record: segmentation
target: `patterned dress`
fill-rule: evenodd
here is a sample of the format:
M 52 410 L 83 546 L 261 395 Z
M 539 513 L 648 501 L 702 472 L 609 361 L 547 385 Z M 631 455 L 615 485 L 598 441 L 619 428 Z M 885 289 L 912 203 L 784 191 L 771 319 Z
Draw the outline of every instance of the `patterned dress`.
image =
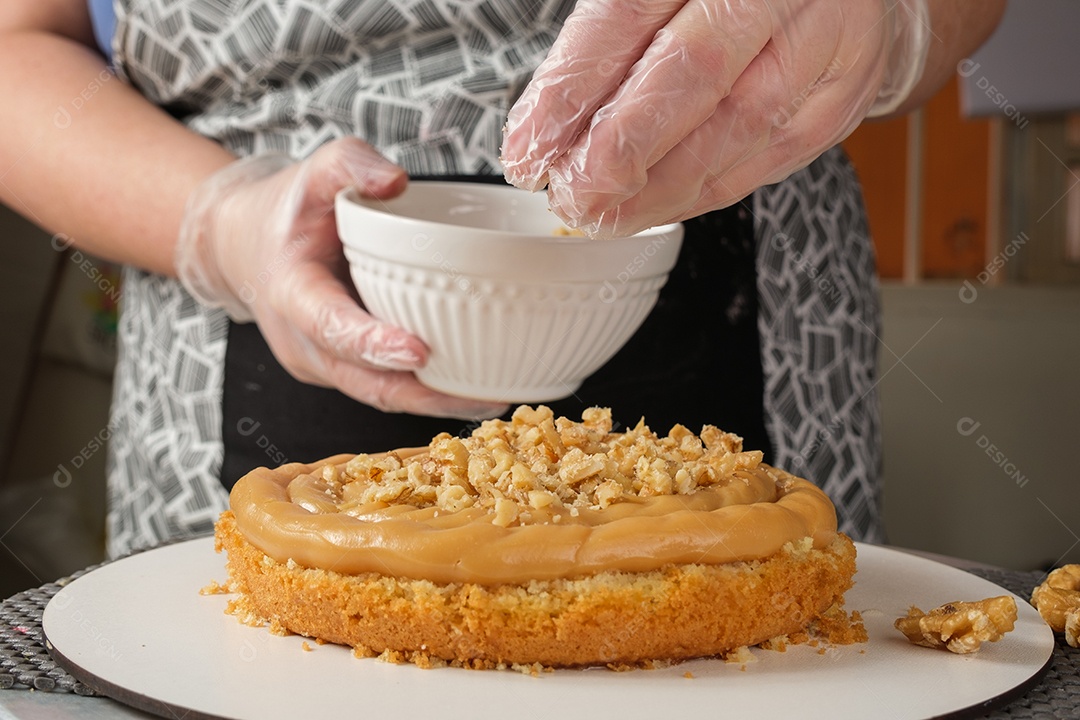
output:
M 117 24 L 112 47 L 118 74 L 196 131 L 241 156 L 274 150 L 302 159 L 330 139 L 358 135 L 414 175 L 499 175 L 498 154 L 506 112 L 548 50 L 574 0 L 116 0 Z M 820 483 L 838 505 L 842 529 L 857 539 L 882 540 L 878 484 L 880 444 L 876 384 L 877 291 L 874 260 L 856 177 L 840 150 L 833 150 L 783 183 L 758 190 L 743 206 L 752 216 L 759 352 L 764 388 L 761 401 L 773 462 Z M 230 323 L 222 313 L 199 306 L 174 280 L 128 268 L 124 280 L 109 466 L 108 550 L 112 556 L 170 538 L 207 532 L 228 499 L 220 478 L 223 454 L 222 389 Z M 716 312 L 739 313 L 737 302 Z

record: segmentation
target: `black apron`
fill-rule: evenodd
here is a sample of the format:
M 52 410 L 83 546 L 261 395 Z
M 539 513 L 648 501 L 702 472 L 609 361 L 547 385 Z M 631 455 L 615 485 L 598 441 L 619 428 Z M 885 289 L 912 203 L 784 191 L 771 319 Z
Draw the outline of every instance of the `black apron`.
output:
M 689 220 L 679 258 L 652 312 L 630 341 L 569 398 L 546 403 L 558 415 L 578 420 L 583 409 L 592 406 L 610 407 L 618 429 L 634 426 L 643 416 L 652 430 L 663 436 L 677 422 L 698 433 L 706 423 L 743 436 L 745 448 L 762 450 L 768 463 L 773 455 L 764 424 L 762 367 L 760 356 L 753 219 L 748 207 L 741 204 Z M 307 385 L 292 378 L 275 359 L 255 324 L 230 323 L 223 388 L 223 484 L 228 488 L 251 469 L 294 461 L 309 462 L 340 453 L 378 452 L 400 447 L 423 446 L 440 431 L 463 436 L 477 425 L 468 421 L 380 412 L 335 390 Z M 500 176 L 439 178 L 504 183 Z

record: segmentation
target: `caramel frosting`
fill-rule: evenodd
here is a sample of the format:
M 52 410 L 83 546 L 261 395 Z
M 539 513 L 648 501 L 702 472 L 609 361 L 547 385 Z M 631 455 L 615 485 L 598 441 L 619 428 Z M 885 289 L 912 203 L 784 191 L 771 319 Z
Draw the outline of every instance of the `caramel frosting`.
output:
M 667 438 L 657 438 L 642 423 L 627 433 L 610 433 L 610 416 L 588 416 L 582 425 L 552 420 L 546 408 L 528 409 L 513 422 L 489 421 L 468 440 L 438 436 L 429 447 L 399 450 L 377 455 L 340 455 L 315 463 L 256 469 L 241 479 L 232 490 L 231 505 L 240 531 L 250 543 L 275 560 L 350 574 L 371 573 L 443 583 L 468 582 L 489 585 L 578 577 L 605 571 L 647 572 L 673 564 L 717 564 L 764 559 L 778 553 L 788 543 L 811 537 L 816 548 L 826 547 L 836 536 L 836 511 L 827 496 L 813 484 L 760 462 L 760 453 L 743 453 L 738 437 L 703 429 L 704 443 L 677 425 Z M 571 455 L 595 470 L 595 475 L 559 484 L 562 459 Z M 512 449 L 514 460 L 500 469 L 480 462 L 485 448 Z M 477 480 L 478 466 L 490 483 Z M 446 493 L 459 486 L 467 492 Z

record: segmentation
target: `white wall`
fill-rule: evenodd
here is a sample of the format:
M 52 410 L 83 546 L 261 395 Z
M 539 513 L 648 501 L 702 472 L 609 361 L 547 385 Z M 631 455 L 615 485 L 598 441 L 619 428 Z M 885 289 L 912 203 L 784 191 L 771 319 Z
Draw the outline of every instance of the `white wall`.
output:
M 1063 561 L 1080 562 L 1080 342 L 1080 289 L 1011 287 L 989 288 L 973 282 L 961 297 L 962 284 L 884 285 L 884 333 L 881 357 L 881 387 L 885 444 L 885 517 L 890 543 L 1021 569 L 1032 569 Z

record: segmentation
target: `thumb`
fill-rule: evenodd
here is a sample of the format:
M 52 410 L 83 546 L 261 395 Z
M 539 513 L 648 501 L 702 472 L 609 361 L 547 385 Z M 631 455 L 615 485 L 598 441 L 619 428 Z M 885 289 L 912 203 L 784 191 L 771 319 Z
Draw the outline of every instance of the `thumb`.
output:
M 399 195 L 407 185 L 408 176 L 402 168 L 388 160 L 368 144 L 356 138 L 348 137 L 333 141 L 319 148 L 304 164 L 305 207 L 328 210 L 333 207 L 335 195 L 343 188 L 354 186 L 363 197 L 388 199 Z
M 379 321 L 363 310 L 352 297 L 342 282 L 321 262 L 304 262 L 287 279 L 288 289 L 282 296 L 288 298 L 286 310 L 289 324 L 308 338 L 316 355 L 329 362 L 336 361 L 363 366 L 395 370 L 414 370 L 426 364 L 428 350 L 422 341 L 402 328 Z

